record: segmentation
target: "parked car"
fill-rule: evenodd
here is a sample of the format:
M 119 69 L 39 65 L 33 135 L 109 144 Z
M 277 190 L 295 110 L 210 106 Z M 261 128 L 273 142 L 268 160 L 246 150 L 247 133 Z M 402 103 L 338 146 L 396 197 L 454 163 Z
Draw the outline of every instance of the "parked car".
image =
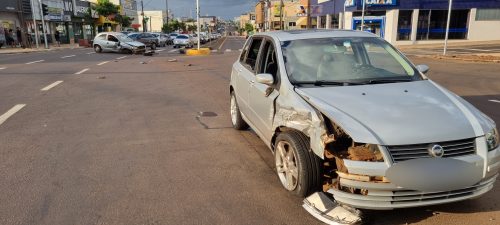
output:
M 304 197 L 326 192 L 325 199 L 356 208 L 380 210 L 424 206 L 453 202 L 478 197 L 491 190 L 497 177 L 500 164 L 499 135 L 494 121 L 463 99 L 426 77 L 429 67 L 422 65 L 417 66 L 386 41 L 368 32 L 352 31 L 284 31 L 259 34 L 249 37 L 238 60 L 233 64 L 229 89 L 231 119 L 234 129 L 245 130 L 250 126 L 274 153 L 276 172 L 283 187 L 291 193 Z M 305 208 L 321 217 L 322 210 L 305 200 Z
M 150 33 L 131 33 L 127 36 L 130 38 L 134 40 L 142 43 L 149 47 L 153 50 L 160 46 L 158 38 L 157 38 Z
M 126 35 L 122 33 L 114 32 L 106 32 L 104 33 L 100 33 L 94 38 L 93 43 L 93 47 L 96 53 L 100 53 L 104 51 L 119 52 L 124 52 L 136 54 L 137 53 L 142 53 L 146 51 L 146 47 L 143 43 L 135 41 L 130 38 Z
M 174 40 L 174 48 L 184 47 L 189 48 L 194 46 L 194 41 L 192 37 L 188 35 L 183 34 L 178 34 Z
M 158 39 L 159 46 L 161 47 L 165 47 L 167 44 L 168 39 L 166 35 L 161 33 L 151 33 L 152 35 Z

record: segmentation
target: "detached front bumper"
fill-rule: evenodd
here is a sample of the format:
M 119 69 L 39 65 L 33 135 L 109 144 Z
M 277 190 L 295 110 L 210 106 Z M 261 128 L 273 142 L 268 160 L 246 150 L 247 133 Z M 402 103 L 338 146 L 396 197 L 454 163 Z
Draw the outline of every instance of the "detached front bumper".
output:
M 453 159 L 463 164 L 467 164 L 471 166 L 477 175 L 473 177 L 468 177 L 464 174 L 463 178 L 472 180 L 471 184 L 452 189 L 436 190 L 414 189 L 397 185 L 398 181 L 391 182 L 391 179 L 386 176 L 391 167 L 396 168 L 394 163 L 386 163 L 391 160 L 386 150 L 384 156 L 386 162 L 364 162 L 344 160 L 345 166 L 350 174 L 340 174 L 337 180 L 337 187 L 328 189 L 328 193 L 332 194 L 336 201 L 343 204 L 362 209 L 389 210 L 399 208 L 417 207 L 455 202 L 478 197 L 486 193 L 492 189 L 497 178 L 500 165 L 500 147 L 492 151 L 487 151 L 486 146 L 482 144 L 485 138 L 477 138 L 476 147 L 476 154 L 458 157 Z M 453 168 L 445 168 L 442 170 L 427 170 L 425 172 L 434 171 L 446 180 L 447 174 L 451 176 L 462 175 Z M 432 186 L 432 182 L 438 183 L 441 181 L 431 178 L 427 187 Z M 409 177 L 413 178 L 410 172 L 404 172 L 403 175 L 408 174 Z M 414 175 L 419 176 L 417 171 Z M 420 173 L 425 177 L 425 173 Z

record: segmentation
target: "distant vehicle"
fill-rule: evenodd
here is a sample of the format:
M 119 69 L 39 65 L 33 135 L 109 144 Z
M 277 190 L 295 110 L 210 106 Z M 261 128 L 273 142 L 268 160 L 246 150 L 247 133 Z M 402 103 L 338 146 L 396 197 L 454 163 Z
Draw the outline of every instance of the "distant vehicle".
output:
M 135 41 L 130 38 L 126 35 L 122 33 L 114 32 L 106 32 L 104 33 L 100 33 L 94 38 L 93 43 L 93 47 L 96 53 L 100 53 L 104 51 L 119 52 L 124 52 L 136 54 L 137 53 L 142 53 L 146 51 L 146 47 L 143 43 Z
M 142 43 L 149 47 L 153 50 L 157 48 L 160 45 L 159 42 L 158 38 L 157 38 L 150 33 L 132 33 L 128 35 L 128 37 L 134 40 Z
M 159 33 L 150 33 L 158 39 L 159 46 L 161 47 L 165 47 L 167 44 L 168 38 L 165 34 Z
M 177 36 L 174 40 L 174 48 L 185 47 L 189 48 L 194 46 L 194 42 L 192 37 L 188 35 L 182 34 L 181 35 L 177 35 Z
M 177 33 L 173 33 L 169 34 L 170 37 L 172 41 L 180 34 Z

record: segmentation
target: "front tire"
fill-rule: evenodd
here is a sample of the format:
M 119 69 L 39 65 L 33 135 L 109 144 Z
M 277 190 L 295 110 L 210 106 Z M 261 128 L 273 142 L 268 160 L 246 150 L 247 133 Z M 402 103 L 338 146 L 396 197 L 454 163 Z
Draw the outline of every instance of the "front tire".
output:
M 102 52 L 102 48 L 98 45 L 96 45 L 95 44 L 94 49 L 96 53 L 101 53 Z
M 243 120 L 234 92 L 231 92 L 230 108 L 230 112 L 232 124 L 234 129 L 239 130 L 245 130 L 249 128 L 248 124 Z
M 152 43 L 151 46 L 151 50 L 155 50 L 156 48 L 156 43 Z
M 279 134 L 275 142 L 275 153 L 274 151 L 276 170 L 280 181 L 285 189 L 300 197 L 306 197 L 315 192 L 321 190 L 321 174 L 320 159 L 310 149 L 309 138 L 297 131 L 293 131 L 289 132 L 284 132 Z

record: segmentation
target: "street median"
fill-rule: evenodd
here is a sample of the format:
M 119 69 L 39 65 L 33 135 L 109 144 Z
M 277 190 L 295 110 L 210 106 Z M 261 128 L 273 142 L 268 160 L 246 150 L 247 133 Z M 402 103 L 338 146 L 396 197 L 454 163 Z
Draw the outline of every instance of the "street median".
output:
M 186 51 L 186 55 L 189 56 L 203 56 L 210 55 L 211 51 L 209 48 L 201 48 L 199 49 L 189 49 Z

